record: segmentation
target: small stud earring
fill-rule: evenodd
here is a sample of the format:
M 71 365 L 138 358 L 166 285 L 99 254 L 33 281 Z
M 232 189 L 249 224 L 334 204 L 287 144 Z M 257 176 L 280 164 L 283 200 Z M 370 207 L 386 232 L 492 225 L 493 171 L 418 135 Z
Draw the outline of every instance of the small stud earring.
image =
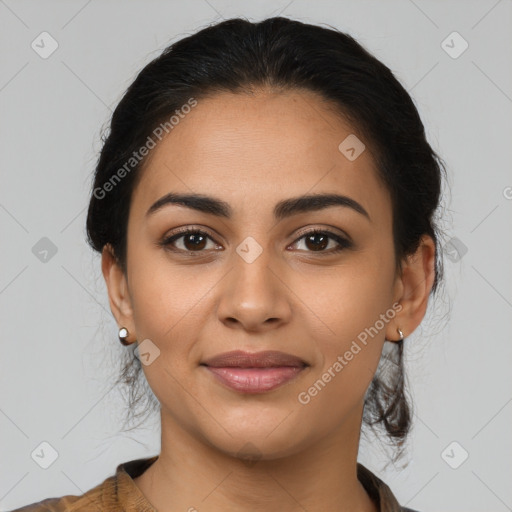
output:
M 119 329 L 119 333 L 118 334 L 120 342 L 124 345 L 127 346 L 133 343 L 133 341 L 131 342 L 127 340 L 127 339 L 129 335 L 129 330 L 124 327 L 123 327 Z
M 400 340 L 397 341 L 402 341 L 404 340 L 404 336 L 402 330 L 399 328 L 397 328 L 398 333 L 400 337 Z

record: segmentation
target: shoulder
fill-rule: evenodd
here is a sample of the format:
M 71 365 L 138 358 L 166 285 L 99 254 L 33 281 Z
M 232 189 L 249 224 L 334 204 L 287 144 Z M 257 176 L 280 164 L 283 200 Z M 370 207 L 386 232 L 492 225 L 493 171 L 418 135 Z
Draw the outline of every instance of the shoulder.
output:
M 48 498 L 38 502 L 33 503 L 11 511 L 12 512 L 66 512 L 86 510 L 90 510 L 91 505 L 97 504 L 91 500 L 85 500 L 87 493 L 81 496 L 70 495 L 59 497 Z
M 378 510 L 389 512 L 418 512 L 420 511 L 401 506 L 389 487 L 388 485 L 375 474 L 359 462 L 357 464 L 357 475 L 359 480 L 370 496 L 378 506 Z
M 126 509 L 150 512 L 157 512 L 145 498 L 132 479 L 143 473 L 159 456 L 152 457 L 133 460 L 119 464 L 114 475 L 110 476 L 95 487 L 80 495 L 69 495 L 58 497 L 53 497 L 18 508 L 9 512 L 96 512 L 100 511 L 109 512 L 118 512 Z
M 57 512 L 73 510 L 77 510 L 75 506 L 80 497 L 68 495 L 68 496 L 49 498 L 16 509 L 10 512 Z
M 109 490 L 112 486 L 114 478 L 110 477 L 100 484 L 81 495 L 69 495 L 47 498 L 41 501 L 29 504 L 11 511 L 12 512 L 68 512 L 89 511 L 95 507 L 102 507 L 98 510 L 108 510 L 105 506 L 105 499 Z

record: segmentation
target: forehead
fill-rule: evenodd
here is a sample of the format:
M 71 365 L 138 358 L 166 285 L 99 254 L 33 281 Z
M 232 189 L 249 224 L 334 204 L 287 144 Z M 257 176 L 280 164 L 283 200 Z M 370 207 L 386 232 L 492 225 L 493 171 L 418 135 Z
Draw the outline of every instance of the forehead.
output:
M 314 92 L 301 90 L 281 92 L 260 91 L 253 94 L 220 93 L 199 101 L 151 151 L 150 158 L 134 193 L 132 208 L 147 210 L 151 204 L 165 194 L 172 191 L 191 192 L 219 197 L 230 203 L 235 211 L 260 211 L 284 198 L 310 193 L 335 192 L 350 196 L 363 205 L 372 217 L 385 215 L 390 209 L 389 194 L 377 176 L 375 165 L 369 145 L 353 162 L 340 151 L 339 146 L 346 138 L 355 136 L 355 130 L 320 97 Z

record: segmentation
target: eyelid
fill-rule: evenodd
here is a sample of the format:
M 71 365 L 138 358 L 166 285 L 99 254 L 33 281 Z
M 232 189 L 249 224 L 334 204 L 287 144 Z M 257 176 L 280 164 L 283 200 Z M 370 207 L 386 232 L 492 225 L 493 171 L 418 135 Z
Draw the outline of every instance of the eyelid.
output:
M 325 231 L 327 232 L 332 229 L 339 233 L 332 233 L 345 238 L 346 238 L 348 242 L 354 243 L 350 235 L 345 231 L 337 227 L 328 224 L 321 227 L 304 227 L 294 234 L 295 238 L 294 241 L 306 234 L 317 231 Z M 186 234 L 191 231 L 200 231 L 214 239 L 216 237 L 222 238 L 219 234 L 208 228 L 206 228 L 201 225 L 185 225 L 173 229 L 173 233 L 170 236 L 164 235 L 163 239 L 167 239 L 180 233 Z
M 312 227 L 304 228 L 294 235 L 294 239 L 287 247 L 297 244 L 308 235 L 322 234 L 326 236 L 337 244 L 336 248 L 328 250 L 314 251 L 304 251 L 307 253 L 317 253 L 322 256 L 333 255 L 354 247 L 354 243 L 349 235 L 344 230 L 331 226 L 327 227 Z M 173 247 L 173 243 L 188 234 L 200 234 L 208 238 L 216 245 L 221 245 L 216 240 L 216 235 L 214 235 L 207 229 L 202 227 L 191 225 L 187 225 L 175 229 L 170 235 L 166 235 L 156 244 L 175 253 L 188 254 L 193 253 L 198 255 L 212 251 L 212 250 L 196 250 L 198 251 L 178 249 Z M 220 249 L 216 248 L 214 250 L 217 251 Z
M 165 234 L 162 238 L 163 241 L 177 235 L 182 234 L 184 235 L 190 232 L 195 232 L 193 233 L 199 232 L 210 237 L 211 239 L 215 241 L 215 238 L 223 238 L 213 230 L 209 228 L 204 227 L 201 225 L 186 225 L 171 229 L 171 234 Z
M 326 235 L 331 240 L 333 241 L 338 245 L 334 248 L 329 250 L 313 251 L 304 251 L 308 254 L 317 254 L 322 257 L 326 257 L 336 255 L 349 249 L 353 249 L 355 245 L 349 236 L 341 235 L 326 228 L 313 228 L 303 232 L 295 238 L 295 240 L 289 245 L 295 245 L 308 236 L 312 236 L 318 234 Z
M 172 243 L 184 236 L 191 233 L 197 234 L 198 233 L 207 237 L 214 243 L 217 245 L 222 245 L 216 241 L 216 235 L 212 234 L 208 229 L 202 227 L 198 227 L 193 225 L 188 225 L 173 229 L 172 234 L 167 234 L 163 236 L 161 240 L 157 242 L 157 245 L 163 246 L 165 248 L 172 245 Z M 186 251 L 174 248 L 172 248 L 173 252 L 188 253 L 193 252 L 195 253 L 208 252 L 203 250 L 201 251 Z
M 330 234 L 338 236 L 346 239 L 349 243 L 353 244 L 354 242 L 349 234 L 345 231 L 335 226 L 328 225 L 324 225 L 320 227 L 312 227 L 304 228 L 300 230 L 294 236 L 299 238 L 310 233 L 319 232 L 325 232 L 326 234 Z M 330 231 L 334 229 L 334 232 Z

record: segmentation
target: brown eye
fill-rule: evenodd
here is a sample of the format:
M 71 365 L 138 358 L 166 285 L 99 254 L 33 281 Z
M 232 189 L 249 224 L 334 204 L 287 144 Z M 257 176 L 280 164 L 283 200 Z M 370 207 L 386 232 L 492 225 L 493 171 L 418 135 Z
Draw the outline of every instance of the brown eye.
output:
M 212 241 L 214 247 L 210 247 L 210 249 L 216 247 L 216 245 L 208 233 L 195 229 L 189 229 L 162 239 L 161 245 L 171 250 L 178 252 L 203 252 L 203 250 L 207 248 L 208 240 Z
M 201 234 L 195 233 L 191 233 L 183 236 L 183 244 L 187 250 L 200 250 L 205 248 L 206 244 L 207 237 Z
M 313 230 L 301 236 L 295 243 L 304 240 L 304 244 L 306 248 L 307 252 L 316 252 L 328 254 L 336 253 L 346 248 L 349 248 L 353 246 L 352 242 L 336 234 L 329 231 Z M 334 247 L 326 251 L 325 248 L 328 247 L 331 241 L 334 241 Z
M 314 251 L 326 249 L 324 248 L 328 246 L 329 241 L 329 237 L 324 234 L 318 233 L 310 234 L 305 236 L 305 246 Z

